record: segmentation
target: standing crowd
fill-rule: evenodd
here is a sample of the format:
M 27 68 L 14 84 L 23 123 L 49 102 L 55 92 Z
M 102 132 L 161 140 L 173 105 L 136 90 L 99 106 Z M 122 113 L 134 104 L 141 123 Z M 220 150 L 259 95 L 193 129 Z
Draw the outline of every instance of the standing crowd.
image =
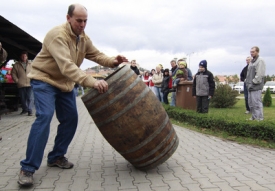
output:
M 197 113 L 208 113 L 209 103 L 210 100 L 214 94 L 215 88 L 215 84 L 213 74 L 207 70 L 207 60 L 202 60 L 199 64 L 199 68 L 193 79 L 192 71 L 188 67 L 185 59 L 181 59 L 177 60 L 170 60 L 171 69 L 163 69 L 163 66 L 160 64 L 156 66 L 156 69 L 152 69 L 151 72 L 147 71 L 143 72 L 142 78 L 143 82 L 150 88 L 159 100 L 159 101 L 169 105 L 168 95 L 171 91 L 171 106 L 176 106 L 176 95 L 177 87 L 180 82 L 189 81 L 193 82 L 192 93 L 193 97 L 196 99 L 197 105 Z M 137 75 L 141 75 L 141 73 L 138 69 L 136 65 L 136 61 L 132 59 L 131 64 L 131 68 Z

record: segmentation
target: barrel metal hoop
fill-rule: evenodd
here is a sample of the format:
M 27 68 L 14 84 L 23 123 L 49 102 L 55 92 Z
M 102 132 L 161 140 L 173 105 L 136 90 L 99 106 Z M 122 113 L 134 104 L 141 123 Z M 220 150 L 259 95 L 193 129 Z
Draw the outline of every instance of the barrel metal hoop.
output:
M 172 127 L 169 133 L 165 138 L 166 139 L 162 140 L 160 144 L 159 144 L 153 149 L 149 152 L 144 155 L 140 156 L 142 157 L 136 158 L 133 160 L 130 161 L 133 162 L 137 162 L 142 160 L 150 156 L 158 151 L 169 139 L 172 135 L 174 133 L 175 135 L 175 132 L 173 128 Z
M 102 95 L 95 98 L 90 102 L 85 102 L 87 108 L 88 107 L 91 105 L 92 105 L 97 102 L 103 99 L 107 99 L 105 98 L 111 93 L 116 90 L 117 87 L 116 86 L 112 86 L 105 94 L 102 94 Z M 125 77 L 123 80 L 124 81 L 126 81 L 133 76 L 134 73 L 133 72 L 129 72 Z M 137 78 L 139 78 L 138 75 Z M 93 91 L 98 91 L 96 90 L 95 90 Z
M 157 161 L 164 155 L 175 145 L 176 148 L 173 148 L 172 150 L 173 152 L 171 154 L 176 150 L 178 142 L 178 139 L 176 135 L 174 136 L 176 137 L 172 139 L 174 140 L 170 143 L 173 143 L 168 146 L 170 147 L 166 147 L 164 151 L 161 154 L 154 158 L 144 163 L 137 165 L 133 165 L 138 168 L 141 167 L 141 168 L 153 163 Z M 168 158 L 171 156 L 167 156 Z M 170 153 L 169 151 L 168 153 Z
M 176 134 L 174 139 L 176 140 L 173 146 L 172 145 L 172 149 L 167 152 L 169 153 L 166 153 L 166 155 L 156 162 L 155 162 L 148 166 L 147 164 L 147 166 L 139 167 L 135 166 L 141 170 L 148 170 L 154 168 L 159 165 L 165 162 L 176 150 L 179 144 L 179 140 Z
M 144 89 L 140 95 L 136 97 L 134 101 L 126 106 L 123 110 L 119 112 L 115 115 L 112 117 L 105 120 L 100 123 L 98 123 L 96 124 L 98 128 L 99 128 L 107 124 L 112 121 L 114 121 L 129 110 L 133 107 L 147 95 L 151 90 L 148 88 L 144 88 Z
M 92 111 L 93 112 L 90 112 L 91 115 L 95 114 L 100 111 L 106 108 L 110 105 L 117 101 L 124 96 L 125 96 L 126 93 L 130 91 L 133 87 L 137 85 L 141 80 L 138 76 L 131 85 L 127 88 L 118 94 L 114 99 L 103 105 L 97 109 Z
M 123 152 L 119 151 L 122 155 L 134 152 L 138 150 L 147 144 L 151 141 L 164 129 L 167 124 L 169 120 L 169 118 L 167 114 L 166 115 L 165 119 L 159 128 L 147 138 L 143 141 L 137 145 L 132 148 L 128 150 Z

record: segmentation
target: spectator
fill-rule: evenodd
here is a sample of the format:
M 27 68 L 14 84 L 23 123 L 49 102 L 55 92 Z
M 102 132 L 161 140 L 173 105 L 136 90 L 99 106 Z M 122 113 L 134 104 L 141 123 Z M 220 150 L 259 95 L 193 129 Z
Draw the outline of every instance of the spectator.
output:
M 76 98 L 78 96 L 79 88 L 79 84 L 75 83 L 74 88 Z
M 155 73 L 155 69 L 152 69 L 150 74 L 149 75 L 151 79 L 149 82 L 149 87 L 153 92 L 155 95 L 156 95 L 154 87 L 154 84 L 152 80 L 152 77 Z
M 192 94 L 195 99 L 196 97 L 197 103 L 197 112 L 200 113 L 208 113 L 209 103 L 210 99 L 213 97 L 215 89 L 215 84 L 213 74 L 209 71 L 207 69 L 207 62 L 206 60 L 202 60 L 199 64 L 199 70 L 198 72 L 195 76 L 192 89 L 193 89 Z
M 149 84 L 151 80 L 151 78 L 153 77 L 149 76 L 149 72 L 147 71 L 145 71 L 143 77 L 142 75 L 142 80 L 148 87 L 149 85 Z
M 31 63 L 28 59 L 28 54 L 26 51 L 22 51 L 20 55 L 20 60 L 14 64 L 11 74 L 14 81 L 17 85 L 19 92 L 22 108 L 22 112 L 19 114 L 22 115 L 28 113 L 28 116 L 32 116 L 33 102 L 34 102 L 33 97 L 33 93 L 32 88 L 30 83 L 30 79 L 27 76 L 29 73 L 31 69 Z
M 249 114 L 250 112 L 250 108 L 248 102 L 248 93 L 245 80 L 246 80 L 247 73 L 247 69 L 249 64 L 251 60 L 251 57 L 247 57 L 246 60 L 247 65 L 245 66 L 241 72 L 240 77 L 240 79 L 243 83 L 244 81 L 244 92 L 245 102 L 246 110 L 245 114 Z
M 29 186 L 33 184 L 33 175 L 35 171 L 39 169 L 42 161 L 45 147 L 46 146 L 50 130 L 50 124 L 55 110 L 59 123 L 54 145 L 52 151 L 48 153 L 47 162 L 47 166 L 52 167 L 58 167 L 64 169 L 68 169 L 73 168 L 74 164 L 65 157 L 68 147 L 74 136 L 77 128 L 78 118 L 74 88 L 74 84 L 77 83 L 83 86 L 97 89 L 99 93 L 105 93 L 108 89 L 108 83 L 103 80 L 96 80 L 90 75 L 86 74 L 79 68 L 85 58 L 104 66 L 113 68 L 124 62 L 129 62 L 124 56 L 119 55 L 115 57 L 108 57 L 97 49 L 93 44 L 88 36 L 84 32 L 88 17 L 87 9 L 83 6 L 79 4 L 74 4 L 69 6 L 67 16 L 67 22 L 50 30 L 47 34 L 44 39 L 42 48 L 32 63 L 32 69 L 28 76 L 31 80 L 35 98 L 36 115 L 36 119 L 32 125 L 27 143 L 26 158 L 20 162 L 21 168 L 18 183 L 24 186 Z
M 83 86 L 79 85 L 79 89 L 81 90 L 82 96 L 85 94 Z
M 170 63 L 172 68 L 171 69 L 170 76 L 173 78 L 175 76 L 178 69 L 178 67 L 175 60 L 174 60 L 170 61 Z M 170 106 L 174 106 L 175 108 L 176 102 L 176 94 L 177 93 L 173 92 L 171 94 L 171 101 Z
M 161 71 L 161 67 L 162 66 L 158 65 L 156 67 L 156 73 L 153 75 L 152 80 L 154 84 L 155 93 L 157 97 L 159 100 L 159 101 L 163 102 L 163 95 L 161 91 L 161 86 L 163 78 L 163 73 Z
M 161 86 L 161 91 L 163 94 L 163 101 L 165 104 L 169 104 L 168 99 L 169 89 L 171 88 L 170 85 L 171 84 L 170 81 L 172 80 L 169 74 L 169 69 L 165 69 L 163 75 L 163 80 Z
M 175 92 L 176 90 L 176 88 L 179 82 L 182 81 L 187 81 L 187 70 L 185 69 L 186 67 L 186 62 L 184 61 L 180 61 L 178 64 L 178 71 L 177 69 L 176 74 L 173 78 L 173 89 L 171 91 Z
M 164 72 L 163 65 L 161 64 L 159 64 L 159 65 L 161 69 L 160 70 L 163 74 Z
M 136 60 L 132 60 L 131 62 L 131 66 L 130 67 L 136 74 L 137 75 L 139 76 L 140 74 L 140 72 L 136 65 Z
M 252 59 L 248 66 L 246 80 L 245 80 L 248 91 L 248 105 L 249 105 L 252 116 L 249 120 L 259 120 L 257 121 L 263 120 L 263 111 L 262 96 L 261 98 L 262 91 L 264 84 L 264 78 L 266 70 L 266 66 L 264 61 L 262 57 L 259 56 L 259 47 L 255 46 L 251 48 L 250 52 Z

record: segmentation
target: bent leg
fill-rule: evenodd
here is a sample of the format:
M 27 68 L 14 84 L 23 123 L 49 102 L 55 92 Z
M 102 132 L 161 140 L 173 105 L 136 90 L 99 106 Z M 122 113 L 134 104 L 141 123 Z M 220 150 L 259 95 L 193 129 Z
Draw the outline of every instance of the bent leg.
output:
M 56 159 L 61 156 L 64 156 L 67 152 L 68 147 L 72 140 L 75 134 L 77 126 L 78 121 L 78 117 L 76 105 L 76 99 L 74 90 L 70 92 L 62 92 L 57 95 L 56 102 L 56 116 L 58 120 L 60 123 L 58 126 L 57 134 L 55 138 L 55 143 L 53 149 L 48 155 L 48 162 L 51 163 L 55 162 Z

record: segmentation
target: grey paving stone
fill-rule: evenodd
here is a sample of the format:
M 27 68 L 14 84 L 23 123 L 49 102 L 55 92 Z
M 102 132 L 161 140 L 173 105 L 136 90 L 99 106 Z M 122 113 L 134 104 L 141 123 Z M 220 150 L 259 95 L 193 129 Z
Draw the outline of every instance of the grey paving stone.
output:
M 134 183 L 135 187 L 136 186 L 139 191 L 150 191 L 151 189 L 150 184 L 152 183 L 141 182 L 143 183 Z
M 173 191 L 179 190 L 177 191 L 187 190 L 187 188 L 183 186 L 179 180 L 164 180 L 164 182 L 168 184 L 170 188 L 168 189 L 171 190 L 175 190 Z
M 69 187 L 70 190 L 86 190 L 88 187 L 89 186 L 87 182 L 87 179 L 83 178 L 80 178 L 76 177 L 74 178 L 73 179 L 73 185 L 72 183 Z
M 107 176 L 102 176 L 102 177 L 104 180 L 102 184 L 103 185 L 115 185 L 120 186 L 119 181 L 118 183 L 117 178 L 118 176 L 113 175 L 109 175 Z
M 100 184 L 102 184 L 102 181 L 95 180 L 91 179 L 87 179 L 88 188 L 85 190 L 90 191 L 104 191 L 104 187 Z

